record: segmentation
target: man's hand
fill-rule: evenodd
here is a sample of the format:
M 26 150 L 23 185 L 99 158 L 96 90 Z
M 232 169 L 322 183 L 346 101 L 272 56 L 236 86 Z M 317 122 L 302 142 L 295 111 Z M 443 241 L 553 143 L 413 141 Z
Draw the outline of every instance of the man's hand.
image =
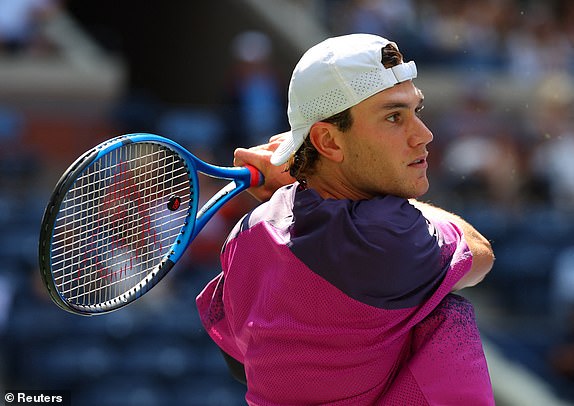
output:
M 243 166 L 247 164 L 254 166 L 264 175 L 265 181 L 263 185 L 248 189 L 248 192 L 257 199 L 261 201 L 268 200 L 277 189 L 283 186 L 294 182 L 296 180 L 290 176 L 288 170 L 284 167 L 278 167 L 270 163 L 271 154 L 276 150 L 283 139 L 283 134 L 272 136 L 268 143 L 257 146 L 247 149 L 239 148 L 234 151 L 234 166 Z

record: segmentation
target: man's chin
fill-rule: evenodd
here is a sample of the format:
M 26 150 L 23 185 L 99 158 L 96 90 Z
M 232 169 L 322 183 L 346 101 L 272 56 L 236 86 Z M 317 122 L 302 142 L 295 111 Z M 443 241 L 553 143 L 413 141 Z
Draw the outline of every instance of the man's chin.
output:
M 414 189 L 410 195 L 411 196 L 402 196 L 408 199 L 412 198 L 416 199 L 419 198 L 428 192 L 429 188 L 429 184 L 427 181 L 426 184 L 415 188 Z

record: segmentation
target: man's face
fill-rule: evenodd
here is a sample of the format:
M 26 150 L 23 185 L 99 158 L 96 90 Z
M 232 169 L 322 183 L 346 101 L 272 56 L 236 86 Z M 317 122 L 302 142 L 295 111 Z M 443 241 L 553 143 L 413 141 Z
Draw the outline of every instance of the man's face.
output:
M 356 194 L 367 198 L 379 195 L 389 194 L 407 198 L 420 197 L 430 188 L 427 176 L 427 144 L 432 141 L 433 135 L 421 120 L 418 114 L 422 108 L 423 96 L 420 90 L 415 87 L 410 80 L 378 93 L 351 108 L 353 123 L 351 129 L 340 135 L 344 157 L 340 167 L 345 177 Z

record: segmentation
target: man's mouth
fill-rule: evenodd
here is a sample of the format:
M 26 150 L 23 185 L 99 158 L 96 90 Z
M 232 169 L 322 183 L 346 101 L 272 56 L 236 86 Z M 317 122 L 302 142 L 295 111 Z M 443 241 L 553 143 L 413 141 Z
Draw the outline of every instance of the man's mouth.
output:
M 427 162 L 426 155 L 416 159 L 409 164 L 409 166 L 418 166 L 416 167 L 425 166 L 425 167 L 427 166 Z

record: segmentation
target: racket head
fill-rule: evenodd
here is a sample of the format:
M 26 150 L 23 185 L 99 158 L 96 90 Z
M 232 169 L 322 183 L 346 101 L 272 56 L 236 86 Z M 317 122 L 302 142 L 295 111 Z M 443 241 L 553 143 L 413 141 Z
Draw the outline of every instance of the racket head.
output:
M 106 141 L 84 154 L 71 165 L 58 182 L 46 208 L 40 229 L 39 262 L 42 279 L 53 301 L 62 308 L 73 313 L 87 315 L 107 313 L 129 304 L 148 291 L 164 277 L 182 255 L 194 235 L 195 220 L 198 208 L 199 184 L 193 156 L 171 140 L 151 134 L 128 134 Z

